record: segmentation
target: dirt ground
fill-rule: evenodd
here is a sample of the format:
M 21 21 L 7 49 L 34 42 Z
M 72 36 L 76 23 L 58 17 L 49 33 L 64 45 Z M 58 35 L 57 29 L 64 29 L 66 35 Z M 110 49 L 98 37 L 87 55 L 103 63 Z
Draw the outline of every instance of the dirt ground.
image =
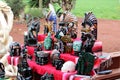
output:
M 103 52 L 113 52 L 120 51 L 120 20 L 110 20 L 98 19 L 98 40 L 101 41 L 102 41 L 103 45 Z M 22 24 L 18 22 L 15 21 L 13 25 L 13 26 L 12 30 L 10 34 L 13 38 L 14 41 L 17 41 L 21 43 L 22 44 L 23 44 L 24 38 L 24 31 L 27 31 L 27 27 L 25 23 L 22 23 Z M 80 37 L 80 32 L 82 19 L 80 17 L 79 20 L 78 33 L 78 37 Z M 44 20 L 42 20 L 44 19 L 40 20 L 41 27 L 40 28 L 40 33 L 43 33 L 43 28 Z

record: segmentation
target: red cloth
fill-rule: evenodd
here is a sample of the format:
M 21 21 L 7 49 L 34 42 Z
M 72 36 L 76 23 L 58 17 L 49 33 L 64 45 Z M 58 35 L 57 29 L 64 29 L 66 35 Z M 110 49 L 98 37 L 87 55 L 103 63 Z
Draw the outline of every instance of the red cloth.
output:
M 67 54 L 63 53 L 65 54 L 60 54 L 60 58 L 66 61 L 74 61 L 72 62 L 77 63 L 78 57 L 76 56 L 74 56 L 68 53 Z
M 46 36 L 45 34 L 38 34 L 38 41 L 41 42 L 39 41 L 44 41 L 44 40 Z
M 97 52 L 102 51 L 102 42 L 100 41 L 96 41 L 94 44 L 93 48 L 92 49 L 93 52 Z
M 11 57 L 10 55 L 8 56 L 7 57 L 8 64 L 16 66 L 19 64 L 19 56 L 15 56 Z
M 34 70 L 32 71 L 34 71 L 41 75 L 45 74 L 45 72 L 50 73 L 48 74 L 53 74 L 54 75 L 54 79 L 57 80 L 68 80 L 69 76 L 76 73 L 72 72 L 74 73 L 64 73 L 59 70 L 56 70 L 55 67 L 53 67 L 50 63 L 45 65 L 39 65 L 37 64 L 33 61 L 28 61 L 29 66 Z
M 47 35 L 43 34 L 38 34 L 38 42 L 44 41 L 44 39 L 45 39 Z M 53 35 L 51 37 L 54 41 L 54 35 Z
M 27 46 L 27 53 L 32 56 L 34 56 L 34 47 L 30 46 Z

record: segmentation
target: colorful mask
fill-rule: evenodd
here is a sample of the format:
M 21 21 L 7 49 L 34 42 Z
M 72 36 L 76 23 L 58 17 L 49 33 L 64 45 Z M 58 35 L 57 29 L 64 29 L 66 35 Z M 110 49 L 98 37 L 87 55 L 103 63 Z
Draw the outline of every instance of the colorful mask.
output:
M 82 41 L 74 41 L 73 44 L 73 50 L 77 52 L 80 52 L 81 51 Z

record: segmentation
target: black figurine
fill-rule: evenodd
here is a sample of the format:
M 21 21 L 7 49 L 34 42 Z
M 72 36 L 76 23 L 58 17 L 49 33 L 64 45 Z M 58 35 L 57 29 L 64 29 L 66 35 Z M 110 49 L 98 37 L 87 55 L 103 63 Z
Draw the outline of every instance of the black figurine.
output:
M 36 63 L 40 65 L 44 65 L 48 63 L 49 59 L 49 53 L 45 53 L 42 51 L 36 51 L 35 54 L 35 59 Z
M 29 22 L 27 26 L 28 26 L 28 33 L 27 31 L 24 35 L 24 44 L 27 45 L 32 46 L 36 46 L 37 44 L 38 33 L 40 28 L 40 23 L 39 19 L 35 18 Z
M 32 80 L 32 70 L 29 66 L 27 62 L 27 59 L 26 50 L 24 50 L 22 51 L 26 53 L 23 53 L 20 63 L 18 65 L 18 73 L 20 74 L 17 75 L 17 79 L 20 80 Z
M 20 56 L 21 51 L 21 47 L 19 43 L 17 42 L 12 42 L 9 47 L 10 49 L 10 56 Z

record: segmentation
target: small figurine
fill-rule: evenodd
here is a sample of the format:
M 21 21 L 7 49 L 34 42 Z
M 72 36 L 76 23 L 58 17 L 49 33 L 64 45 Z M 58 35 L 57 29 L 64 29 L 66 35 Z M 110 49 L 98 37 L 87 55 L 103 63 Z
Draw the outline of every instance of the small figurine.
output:
M 76 66 L 77 74 L 82 75 L 90 75 L 91 72 L 93 68 L 94 64 L 95 56 L 89 52 L 81 52 L 79 56 L 78 62 L 77 62 Z
M 86 33 L 81 36 L 84 36 L 84 41 L 82 38 L 83 41 L 82 42 L 81 53 L 83 51 L 84 52 L 88 52 L 93 53 L 92 49 L 94 45 L 95 41 L 95 38 L 93 34 L 89 33 Z
M 35 53 L 35 59 L 36 63 L 40 65 L 44 65 L 48 63 L 49 59 L 49 53 L 45 53 L 44 51 L 38 51 L 36 52 Z
M 17 80 L 32 80 L 33 76 L 32 78 L 32 70 L 29 66 L 27 62 L 27 57 L 26 53 L 22 53 L 24 54 L 21 59 L 19 64 L 18 65 L 17 64 L 18 68 Z
M 53 31 L 56 35 L 57 29 L 57 17 L 56 13 L 52 4 L 49 4 L 49 11 L 46 16 L 46 19 L 50 22 L 48 23 L 52 24 L 53 28 L 52 26 L 52 33 Z
M 48 33 L 48 35 L 45 39 L 44 42 L 44 46 L 45 50 L 51 50 L 53 47 L 53 43 L 51 42 L 53 42 L 51 37 L 51 33 Z
M 85 13 L 85 17 L 82 23 L 82 27 L 83 25 L 81 32 L 89 32 L 93 34 L 96 40 L 97 40 L 97 20 L 95 16 L 92 12 L 87 12 L 89 13 Z
M 34 18 L 34 20 L 32 20 L 28 23 L 27 27 L 28 25 L 28 32 L 25 32 L 24 37 L 24 44 L 30 46 L 36 46 L 37 45 L 38 33 L 40 28 L 40 24 L 39 19 L 37 21 L 37 18 Z
M 61 38 L 62 43 L 63 41 L 64 47 L 64 52 L 67 53 L 71 53 L 73 50 L 73 40 L 71 39 L 72 38 L 67 35 L 66 35 L 62 37 Z

